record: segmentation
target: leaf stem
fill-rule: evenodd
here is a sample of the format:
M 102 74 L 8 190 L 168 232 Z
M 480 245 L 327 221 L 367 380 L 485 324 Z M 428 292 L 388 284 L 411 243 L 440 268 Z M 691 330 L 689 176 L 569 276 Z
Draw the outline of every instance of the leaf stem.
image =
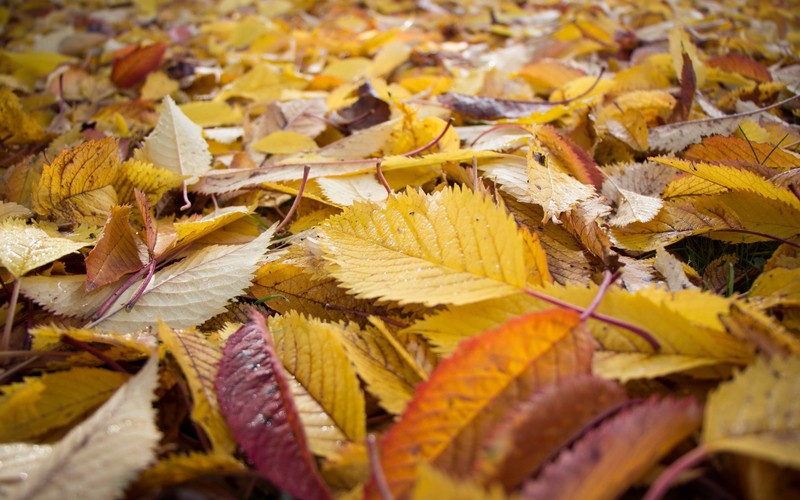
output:
M 649 332 L 633 324 L 602 314 L 595 312 L 591 312 L 590 317 L 604 323 L 630 331 L 644 340 L 657 352 L 660 348 L 660 344 Z M 546 295 L 526 287 L 523 290 L 526 294 L 543 301 L 560 307 L 578 312 L 583 313 L 584 309 L 580 307 Z
M 700 445 L 685 454 L 669 466 L 658 478 L 652 485 L 642 500 L 660 500 L 667 492 L 670 486 L 681 472 L 705 460 L 711 455 L 711 451 L 702 445 Z
M 618 271 L 613 273 L 605 269 L 603 280 L 593 300 L 587 308 L 581 314 L 580 319 L 582 322 L 587 320 L 596 310 L 599 306 L 610 285 L 620 277 L 620 273 Z
M 130 311 L 145 292 L 151 280 L 154 275 L 157 262 L 155 256 L 151 255 L 150 260 L 146 268 L 147 270 L 143 281 L 140 287 L 125 306 L 126 311 Z
M 441 140 L 452 125 L 454 120 L 451 116 L 448 120 L 446 125 L 438 136 L 431 141 L 427 144 L 421 147 L 411 151 L 403 154 L 403 156 L 410 157 L 421 153 L 431 148 L 435 145 Z
M 126 290 L 130 288 L 136 281 L 148 271 L 149 266 L 143 266 L 143 267 L 130 276 L 109 298 L 104 301 L 100 308 L 96 311 L 92 317 L 92 322 L 86 327 L 91 327 L 98 322 Z
M 366 438 L 371 472 L 379 493 L 382 500 L 394 500 L 394 497 L 389 487 L 380 460 L 380 456 L 376 436 L 370 433 Z
M 182 184 L 182 193 L 183 195 L 184 205 L 180 207 L 180 210 L 183 211 L 187 210 L 191 208 L 192 204 L 188 198 L 187 185 L 185 179 Z
M 283 229 L 289 222 L 298 208 L 303 193 L 307 183 L 310 170 L 310 166 L 306 165 L 304 168 L 302 180 L 297 195 L 284 219 L 275 230 L 275 233 L 277 233 Z
M 497 130 L 508 128 L 514 128 L 519 129 L 525 132 L 529 135 L 532 135 L 532 131 L 519 124 L 515 123 L 503 123 L 494 126 L 476 136 L 474 140 L 470 143 L 470 147 L 474 146 L 481 138 Z
M 17 278 L 14 283 L 12 290 L 7 312 L 2 338 L 0 338 L 0 351 L 4 351 L 8 350 L 10 343 L 11 331 L 12 331 L 16 305 L 18 300 L 21 284 L 21 278 Z
M 89 344 L 76 339 L 68 335 L 62 335 L 60 340 L 64 343 L 73 346 L 90 354 L 102 361 L 115 371 L 128 374 L 126 373 L 130 373 L 126 370 L 114 360 L 107 356 L 102 352 Z
M 382 161 L 379 160 L 376 165 L 376 170 L 377 176 L 379 180 L 386 190 L 389 197 L 393 195 L 393 191 L 391 187 L 385 177 L 382 170 Z

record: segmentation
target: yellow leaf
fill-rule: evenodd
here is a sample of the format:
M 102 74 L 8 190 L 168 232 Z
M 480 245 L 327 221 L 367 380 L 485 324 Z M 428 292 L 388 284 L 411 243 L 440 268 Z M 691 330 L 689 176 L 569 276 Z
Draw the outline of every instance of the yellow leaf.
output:
M 15 52 L 0 50 L 0 55 L 6 57 L 18 71 L 21 70 L 38 78 L 44 77 L 55 70 L 59 65 L 74 61 L 74 58 L 52 52 L 33 51 Z
M 213 451 L 227 455 L 231 455 L 237 447 L 227 423 L 220 412 L 213 381 L 216 377 L 217 367 L 222 358 L 222 347 L 208 340 L 208 336 L 192 328 L 184 330 L 176 330 L 159 321 L 158 328 L 158 335 L 165 347 L 177 361 L 188 383 L 192 397 L 192 418 L 205 432 L 211 442 Z
M 707 180 L 691 175 L 679 175 L 666 185 L 662 194 L 662 199 L 666 201 L 671 198 L 705 195 L 719 194 L 728 191 L 725 187 Z
M 186 182 L 191 184 L 197 181 L 199 177 L 210 169 L 212 159 L 206 142 L 202 135 L 202 128 L 193 122 L 183 113 L 169 95 L 164 100 L 158 122 L 155 128 L 145 140 L 144 144 L 140 151 L 143 158 L 151 162 L 156 166 L 188 178 Z
M 141 89 L 141 98 L 147 100 L 158 101 L 168 95 L 172 94 L 180 89 L 180 84 L 176 81 L 172 79 L 163 71 L 154 71 L 148 74 L 144 84 Z
M 619 288 L 610 288 L 597 311 L 646 330 L 661 346 L 657 352 L 641 338 L 630 331 L 590 320 L 590 329 L 602 348 L 595 355 L 595 370 L 604 377 L 624 380 L 655 377 L 699 367 L 748 363 L 754 355 L 748 342 L 732 337 L 724 328 L 718 317 L 727 313 L 730 301 L 707 292 L 692 290 L 669 292 L 654 288 L 642 289 L 632 293 Z M 411 325 L 407 331 L 418 333 L 431 340 L 437 352 L 444 355 L 451 353 L 461 341 L 512 317 L 529 312 L 549 309 L 552 305 L 521 294 L 464 306 L 451 306 Z M 535 288 L 547 295 L 581 307 L 589 306 L 596 293 L 597 287 L 557 286 Z
M 798 381 L 800 377 L 800 359 L 793 356 L 784 358 L 777 356 L 768 361 L 760 358 L 751 366 L 736 375 L 732 381 L 723 384 L 710 394 L 706 408 L 702 439 L 705 446 L 712 450 L 738 453 L 773 461 L 779 465 L 800 468 L 800 398 L 798 394 Z
M 113 185 L 117 193 L 118 203 L 131 203 L 135 200 L 133 188 L 137 188 L 146 194 L 151 205 L 155 205 L 167 191 L 181 186 L 183 179 L 180 175 L 166 169 L 155 167 L 151 162 L 139 161 L 131 158 L 120 165 L 119 174 L 114 181 Z
M 240 108 L 232 106 L 224 102 L 214 101 L 193 101 L 179 106 L 179 108 L 189 120 L 202 127 L 216 127 L 226 125 L 238 125 L 243 122 L 244 116 Z
M 220 228 L 237 220 L 253 212 L 248 207 L 238 206 L 229 206 L 214 211 L 200 218 L 175 222 L 174 226 L 177 233 L 177 240 L 176 244 L 181 245 L 196 240 L 213 232 Z
M 391 343 L 379 332 L 373 328 L 361 329 L 356 324 L 349 324 L 338 330 L 338 334 L 348 357 L 355 367 L 358 374 L 366 383 L 367 390 L 377 398 L 381 406 L 390 413 L 396 415 L 402 413 L 406 405 L 414 394 L 414 386 L 422 380 L 416 367 L 409 365 L 406 359 L 399 354 Z
M 800 210 L 800 200 L 788 189 L 779 187 L 768 180 L 750 171 L 729 166 L 681 160 L 675 158 L 657 157 L 652 160 L 678 169 L 728 189 L 739 192 L 743 191 L 753 193 L 765 198 L 779 201 L 796 210 Z
M 404 303 L 421 303 L 432 305 L 447 303 L 462 304 L 508 295 L 525 285 L 528 273 L 524 256 L 524 240 L 514 221 L 485 196 L 458 187 L 445 189 L 431 195 L 413 191 L 388 200 L 384 209 L 371 204 L 359 203 L 325 222 L 319 229 L 320 245 L 330 265 L 331 274 L 361 298 L 384 298 Z
M 2 387 L 3 394 L 0 398 L 0 442 L 29 441 L 48 432 L 68 425 L 98 407 L 110 397 L 129 377 L 125 374 L 104 369 L 79 367 L 64 371 L 44 374 L 37 377 L 27 377 L 21 382 Z
M 116 193 L 113 187 L 120 163 L 117 140 L 113 138 L 108 138 L 98 141 L 90 141 L 81 144 L 70 151 L 64 150 L 50 165 L 45 165 L 39 182 L 33 188 L 33 208 L 39 214 L 74 222 L 103 224 L 111 207 L 117 203 Z
M 319 454 L 328 455 L 335 451 L 339 441 L 346 439 L 358 442 L 364 438 L 366 430 L 364 400 L 355 372 L 347 357 L 338 337 L 340 327 L 291 312 L 284 315 L 269 318 L 269 325 L 275 341 L 275 349 L 284 367 L 302 387 L 315 405 L 297 405 L 312 451 Z
M 7 269 L 17 280 L 30 271 L 51 262 L 91 244 L 90 242 L 74 240 L 52 235 L 37 225 L 29 225 L 21 219 L 10 218 L 0 221 L 0 264 Z
M 252 148 L 260 152 L 272 154 L 292 154 L 316 150 L 318 146 L 312 138 L 294 131 L 281 130 L 272 133 L 264 137 L 252 144 Z
M 418 476 L 409 499 L 416 500 L 426 500 L 430 499 L 447 500 L 503 500 L 507 498 L 500 484 L 495 484 L 487 489 L 478 483 L 468 479 L 451 477 L 428 464 L 424 463 L 420 465 Z
M 748 293 L 749 299 L 760 308 L 765 309 L 781 305 L 792 307 L 796 307 L 800 306 L 800 269 L 795 268 L 793 269 L 775 269 L 764 272 L 757 277 Z
M 40 141 L 46 138 L 47 135 L 41 125 L 28 114 L 22 107 L 17 96 L 7 87 L 4 86 L 0 88 L 0 136 L 4 137 L 7 144 L 23 144 Z

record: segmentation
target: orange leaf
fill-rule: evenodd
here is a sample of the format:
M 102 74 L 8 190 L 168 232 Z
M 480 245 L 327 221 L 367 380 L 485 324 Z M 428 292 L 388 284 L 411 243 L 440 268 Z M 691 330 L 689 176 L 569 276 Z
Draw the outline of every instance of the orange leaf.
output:
M 87 277 L 85 287 L 86 291 L 90 291 L 96 288 L 116 281 L 124 275 L 141 269 L 144 263 L 138 249 L 141 245 L 128 221 L 131 210 L 130 206 L 114 206 L 97 244 L 90 252 L 86 259 Z
M 747 78 L 761 82 L 771 82 L 772 78 L 768 69 L 761 63 L 747 56 L 736 53 L 729 53 L 731 54 L 716 56 L 706 61 L 706 65 L 712 67 L 739 74 Z
M 128 88 L 144 80 L 148 74 L 159 67 L 166 51 L 167 45 L 161 41 L 156 43 L 134 49 L 123 56 L 114 60 L 112 66 L 111 81 L 119 88 Z
M 536 470 L 551 456 L 567 443 L 583 428 L 599 415 L 625 400 L 625 394 L 621 387 L 613 382 L 593 376 L 580 375 L 555 385 L 546 387 L 521 404 L 499 428 L 485 441 L 482 458 L 476 466 L 486 484 L 497 481 L 503 484 L 507 491 L 511 491 Z
M 561 454 L 556 461 L 544 469 L 538 479 L 525 487 L 523 497 L 527 499 L 612 499 L 617 498 L 663 457 L 669 451 L 698 428 L 702 419 L 702 407 L 693 398 L 660 400 L 653 398 L 614 417 L 584 436 L 572 449 Z
M 579 373 L 589 373 L 592 353 L 591 340 L 579 321 L 578 315 L 571 311 L 551 310 L 518 317 L 462 343 L 453 355 L 441 362 L 428 381 L 421 383 L 399 422 L 392 427 L 381 441 L 380 454 L 387 482 L 394 496 L 400 498 L 407 497 L 417 477 L 418 464 L 428 462 L 450 475 L 465 476 L 471 472 L 484 435 L 511 410 L 537 390 Z M 374 478 L 366 487 L 365 498 L 380 498 Z
M 544 125 L 536 130 L 536 137 L 548 149 L 552 156 L 551 160 L 555 160 L 579 180 L 584 183 L 593 185 L 599 189 L 603 183 L 604 177 L 596 163 L 590 154 L 569 138 L 560 134 L 552 126 Z
M 716 162 L 730 164 L 754 165 L 758 164 L 778 170 L 782 172 L 794 168 L 800 167 L 800 158 L 786 149 L 766 143 L 752 142 L 734 137 L 724 137 L 715 135 L 704 139 L 701 144 L 693 145 L 685 151 L 683 157 L 689 160 L 712 163 Z

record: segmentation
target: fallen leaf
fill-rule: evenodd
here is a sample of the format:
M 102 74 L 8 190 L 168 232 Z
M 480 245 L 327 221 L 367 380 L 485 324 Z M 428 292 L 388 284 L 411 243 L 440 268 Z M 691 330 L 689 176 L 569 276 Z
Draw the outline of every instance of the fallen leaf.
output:
M 116 281 L 126 274 L 137 271 L 146 265 L 147 259 L 144 246 L 138 238 L 129 223 L 130 206 L 116 206 L 111 209 L 109 218 L 97 243 L 86 257 L 86 282 L 85 289 L 89 291 Z
M 796 357 L 783 358 L 779 356 L 768 361 L 759 357 L 754 364 L 735 375 L 732 381 L 722 384 L 709 395 L 702 435 L 703 446 L 715 451 L 728 451 L 763 458 L 784 466 L 800 468 L 800 456 L 798 444 L 800 437 L 800 399 L 796 398 L 797 378 L 800 373 L 800 363 Z
M 0 456 L 4 457 L 0 472 L 4 477 L 15 476 L 21 481 L 2 485 L 3 494 L 15 498 L 59 499 L 65 496 L 114 498 L 121 495 L 127 485 L 142 469 L 155 460 L 155 450 L 161 436 L 155 422 L 155 413 L 151 405 L 157 384 L 158 362 L 156 357 L 152 357 L 139 373 L 122 387 L 89 418 L 71 430 L 63 439 L 52 445 L 34 445 L 8 444 L 0 446 Z M 23 466 L 15 466 L 15 462 L 24 462 Z M 11 470 L 3 470 L 10 465 Z
M 222 412 L 228 422 L 237 441 L 262 475 L 287 493 L 300 498 L 330 498 L 307 446 L 306 438 L 291 392 L 289 375 L 283 369 L 276 355 L 270 331 L 263 317 L 258 312 L 253 312 L 250 321 L 235 332 L 227 341 L 215 383 Z
M 556 460 L 545 468 L 536 480 L 528 483 L 523 490 L 523 497 L 527 499 L 570 499 L 574 498 L 613 499 L 622 494 L 639 479 L 667 453 L 700 426 L 702 418 L 701 406 L 691 398 L 680 399 L 651 399 L 623 411 L 586 434 L 569 450 L 562 452 Z M 569 478 L 581 477 L 581 481 L 574 481 Z
M 115 59 L 112 65 L 111 80 L 118 88 L 128 88 L 144 80 L 147 75 L 159 67 L 168 47 L 164 42 L 157 42 L 152 44 L 134 48 L 118 59 Z
M 413 191 L 388 200 L 385 208 L 376 209 L 373 205 L 361 203 L 350 208 L 341 215 L 330 218 L 319 230 L 320 245 L 331 266 L 331 274 L 362 298 L 382 298 L 396 300 L 401 304 L 417 302 L 431 305 L 445 303 L 462 304 L 513 293 L 515 287 L 524 287 L 526 272 L 523 254 L 523 240 L 513 221 L 481 195 L 457 188 L 428 196 Z M 470 236 L 478 233 L 490 235 L 477 241 Z M 423 296 L 417 293 L 420 287 L 425 287 L 426 292 Z
M 562 311 L 549 311 L 516 318 L 463 344 L 455 354 L 440 364 L 428 380 L 419 386 L 414 397 L 396 425 L 392 426 L 380 443 L 381 464 L 393 496 L 404 498 L 415 483 L 419 463 L 426 462 L 457 475 L 465 475 L 471 470 L 481 438 L 507 410 L 538 389 L 587 369 L 592 347 L 578 325 L 578 314 Z M 366 487 L 365 498 L 378 498 L 374 477 Z
M 78 241 L 59 236 L 55 236 L 36 225 L 28 225 L 24 220 L 11 218 L 0 222 L 0 263 L 17 279 L 35 269 L 76 251 L 91 244 L 87 241 Z

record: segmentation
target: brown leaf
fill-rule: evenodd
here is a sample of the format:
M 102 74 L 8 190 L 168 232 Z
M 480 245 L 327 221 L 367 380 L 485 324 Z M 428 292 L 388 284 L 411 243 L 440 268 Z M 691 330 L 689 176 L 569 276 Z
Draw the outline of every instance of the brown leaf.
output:
M 135 48 L 121 57 L 114 60 L 112 67 L 111 80 L 118 88 L 128 88 L 144 80 L 147 75 L 159 67 L 167 49 L 167 45 L 162 42 L 159 42 L 148 45 Z
M 86 258 L 86 266 L 87 270 L 85 290 L 89 291 L 116 281 L 124 275 L 141 269 L 147 261 L 140 252 L 145 250 L 140 240 L 136 236 L 128 221 L 131 210 L 129 206 L 114 206 L 99 241 Z

